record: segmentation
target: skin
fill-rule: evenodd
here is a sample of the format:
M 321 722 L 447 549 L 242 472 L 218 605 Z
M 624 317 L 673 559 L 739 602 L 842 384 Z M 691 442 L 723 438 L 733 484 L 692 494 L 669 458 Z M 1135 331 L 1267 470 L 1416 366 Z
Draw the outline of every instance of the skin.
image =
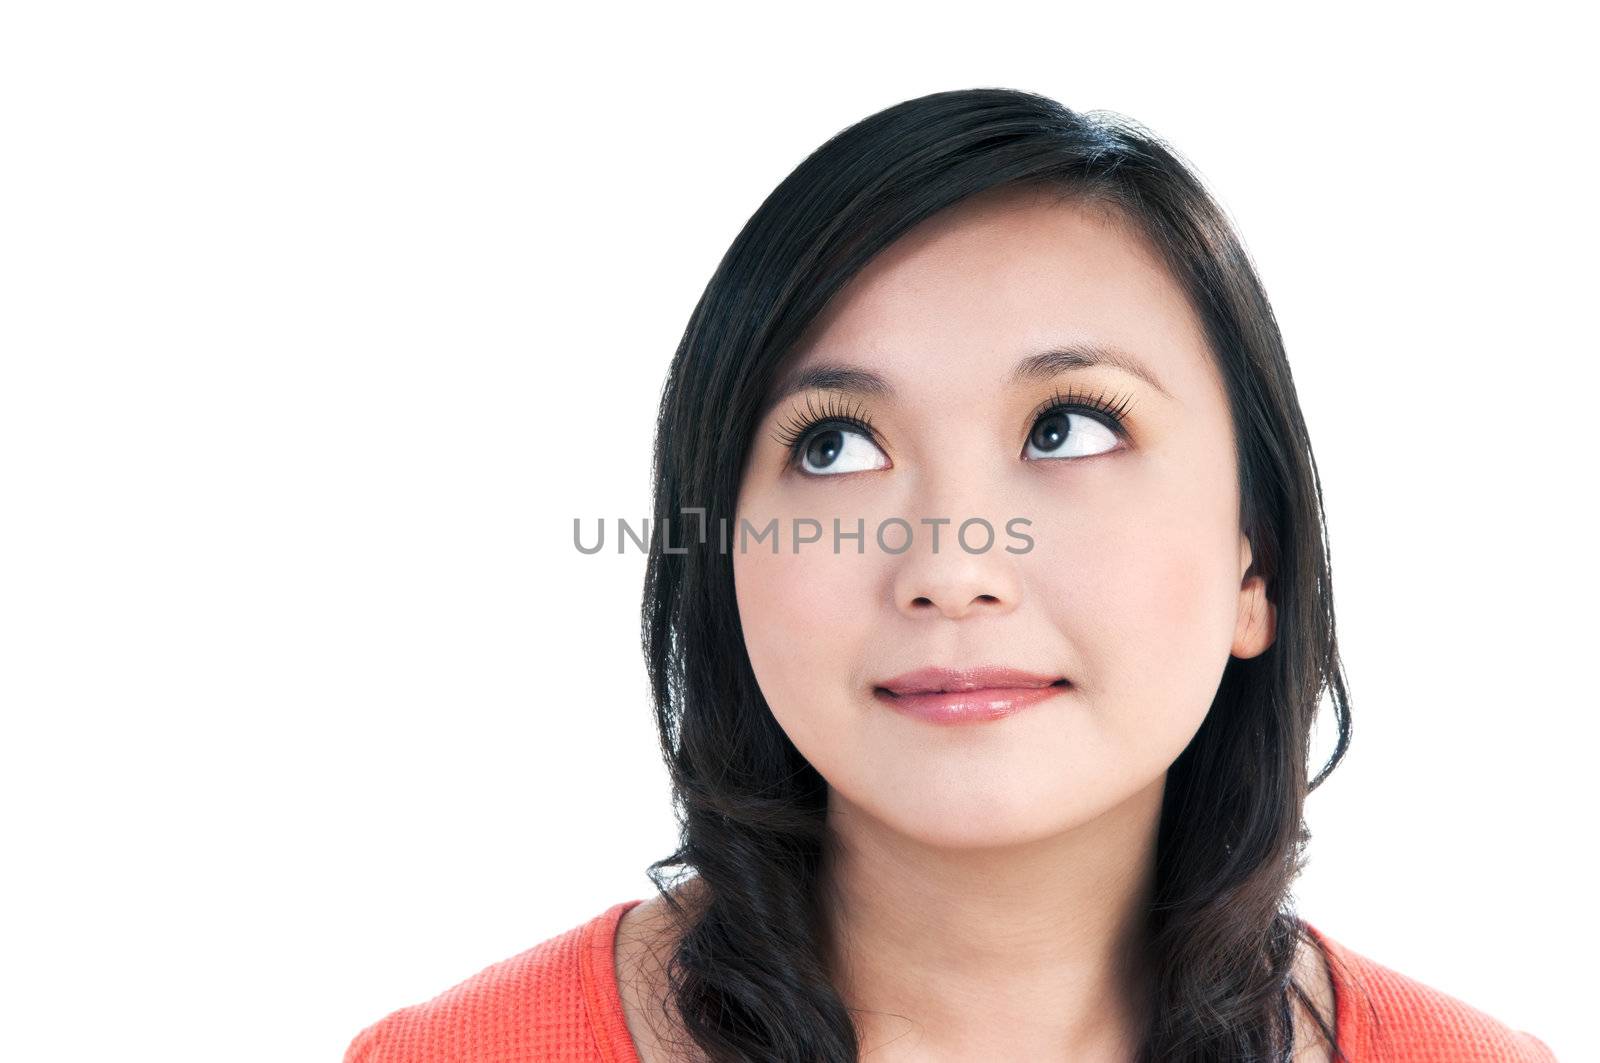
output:
M 1145 1020 L 1138 936 L 1151 882 L 1165 773 L 1202 724 L 1229 657 L 1252 658 L 1271 646 L 1277 620 L 1241 529 L 1232 425 L 1224 389 L 1194 310 L 1153 249 L 1113 212 L 1029 189 L 986 193 L 924 222 L 874 259 L 815 321 L 787 372 L 826 363 L 873 371 L 893 387 L 893 397 L 832 392 L 836 404 L 866 411 L 874 432 L 850 430 L 840 460 L 807 472 L 775 436 L 831 397 L 815 390 L 782 399 L 757 429 L 743 475 L 737 511 L 758 529 L 776 517 L 784 539 L 733 553 L 737 599 L 751 665 L 777 723 L 829 783 L 828 891 L 836 985 L 858 1020 L 863 1054 L 877 1061 L 1007 1058 L 1127 1061 Z M 873 695 L 874 686 L 915 667 L 996 664 L 1068 678 L 1070 688 L 1005 718 L 946 727 L 908 716 Z M 676 1059 L 658 969 L 672 942 L 658 899 L 637 906 L 619 928 L 618 967 L 629 1024 L 645 1061 Z M 1039 406 L 1066 389 L 1127 401 L 1123 437 L 1076 408 L 1066 423 L 1069 445 L 1047 453 L 1034 434 Z M 1087 342 L 1124 351 L 1162 385 L 1107 364 L 1068 369 L 1052 379 L 1011 381 L 1018 360 L 1055 346 Z M 864 519 L 868 540 L 832 551 L 830 538 L 793 550 L 788 531 L 794 518 L 813 518 L 831 531 L 834 517 L 848 530 Z M 969 517 L 985 517 L 998 533 L 993 548 L 973 554 L 955 544 L 954 529 Z M 1325 965 L 1308 952 L 1296 969 L 1326 1018 L 1332 1007 Z M 877 548 L 872 530 L 892 516 L 913 524 L 912 548 L 896 555 Z M 1304 1013 L 1297 1015 L 1297 1060 L 1328 1058 Z M 1029 551 L 1008 553 L 1007 520 L 1028 517 Z M 923 517 L 950 517 L 935 551 Z

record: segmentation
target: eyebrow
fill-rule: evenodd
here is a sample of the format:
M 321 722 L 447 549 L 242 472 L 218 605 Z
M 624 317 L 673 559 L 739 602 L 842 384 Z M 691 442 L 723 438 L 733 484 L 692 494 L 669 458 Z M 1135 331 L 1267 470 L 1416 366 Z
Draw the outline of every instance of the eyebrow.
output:
M 1079 343 L 1055 347 L 1020 359 L 1012 371 L 1008 382 L 1014 384 L 1048 379 L 1061 373 L 1097 366 L 1113 368 L 1140 379 L 1168 398 L 1172 395 L 1152 371 L 1131 354 L 1110 346 L 1090 343 Z M 790 396 L 813 389 L 851 392 L 885 401 L 894 401 L 896 391 L 887 380 L 875 372 L 837 363 L 818 363 L 790 373 L 782 379 L 763 409 L 763 414 Z

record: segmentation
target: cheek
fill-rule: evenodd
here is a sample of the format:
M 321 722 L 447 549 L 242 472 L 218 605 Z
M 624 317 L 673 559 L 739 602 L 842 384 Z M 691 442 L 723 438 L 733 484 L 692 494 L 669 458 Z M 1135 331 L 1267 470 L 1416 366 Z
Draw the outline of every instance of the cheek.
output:
M 1119 643 L 1130 659 L 1123 675 L 1142 676 L 1155 688 L 1166 690 L 1172 697 L 1201 696 L 1208 706 L 1225 661 L 1232 628 L 1232 596 L 1216 553 L 1183 536 L 1175 541 L 1147 533 L 1127 542 L 1123 586 L 1127 589 L 1116 620 L 1122 633 Z
M 783 552 L 772 554 L 768 543 L 734 555 L 735 587 L 746 650 L 759 686 L 781 727 L 808 759 L 833 736 L 845 734 L 849 702 L 842 696 L 854 678 L 854 650 L 868 640 L 869 611 L 861 607 L 866 560 L 849 553 L 833 555 L 826 542 L 806 545 L 795 555 L 784 538 Z
M 1124 591 L 1118 611 L 1119 622 L 1133 637 L 1129 641 L 1135 648 L 1158 649 L 1157 642 L 1170 649 L 1198 643 L 1214 648 L 1233 596 L 1227 581 L 1227 550 L 1216 535 L 1206 535 L 1193 525 L 1152 522 L 1123 538 L 1116 565 Z
M 1085 693 L 1128 737 L 1166 735 L 1181 746 L 1205 717 L 1228 659 L 1237 608 L 1237 519 L 1229 505 L 1231 481 L 1191 475 L 1124 484 L 1114 501 L 1100 498 L 1063 529 L 1063 547 L 1039 577 L 1050 582 L 1044 594 L 1083 671 Z

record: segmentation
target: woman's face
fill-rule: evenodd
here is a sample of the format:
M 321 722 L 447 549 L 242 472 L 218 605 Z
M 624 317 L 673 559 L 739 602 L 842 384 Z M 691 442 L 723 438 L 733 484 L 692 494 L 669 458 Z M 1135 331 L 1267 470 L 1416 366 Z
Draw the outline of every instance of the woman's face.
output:
M 1033 191 L 988 192 L 925 222 L 878 256 L 829 304 L 785 369 L 784 382 L 820 368 L 853 370 L 778 399 L 757 427 L 741 483 L 737 522 L 759 532 L 776 518 L 779 545 L 731 536 L 740 620 L 754 673 L 778 723 L 840 801 L 932 846 L 979 847 L 1035 840 L 1083 824 L 1157 783 L 1203 722 L 1230 654 L 1251 657 L 1270 645 L 1274 619 L 1239 524 L 1240 499 L 1230 412 L 1198 318 L 1152 248 L 1106 212 Z M 1009 714 L 941 723 L 877 691 L 891 679 L 924 667 L 963 669 L 994 665 L 1068 680 L 1043 699 Z M 1071 357 L 1089 350 L 1117 352 L 1129 367 Z M 834 520 L 844 533 L 865 532 L 834 547 Z M 871 426 L 823 419 L 843 412 Z

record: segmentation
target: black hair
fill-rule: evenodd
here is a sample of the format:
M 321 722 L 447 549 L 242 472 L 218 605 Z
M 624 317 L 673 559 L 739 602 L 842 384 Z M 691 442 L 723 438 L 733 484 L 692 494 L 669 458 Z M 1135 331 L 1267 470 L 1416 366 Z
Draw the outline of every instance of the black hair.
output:
M 1351 735 L 1346 684 L 1338 654 L 1320 484 L 1277 323 L 1252 263 L 1223 211 L 1176 152 L 1134 121 L 1107 110 L 1077 113 L 1044 96 L 999 87 L 933 93 L 889 107 L 841 131 L 808 156 L 764 201 L 734 239 L 693 310 L 662 393 L 654 452 L 654 524 L 643 595 L 643 646 L 680 829 L 680 846 L 648 869 L 679 927 L 668 973 L 675 1020 L 705 1059 L 843 1063 L 858 1058 L 857 1028 L 830 979 L 819 881 L 825 844 L 826 784 L 778 725 L 763 698 L 744 648 L 730 554 L 701 529 L 733 518 L 744 467 L 768 392 L 801 336 L 831 298 L 876 255 L 922 220 L 991 188 L 1037 186 L 1115 213 L 1138 227 L 1194 304 L 1225 386 L 1235 432 L 1243 528 L 1277 616 L 1276 640 L 1256 658 L 1229 658 L 1208 716 L 1168 772 L 1158 832 L 1155 893 L 1145 927 L 1155 995 L 1140 1055 L 1147 1062 L 1282 1060 L 1292 1044 L 1289 993 L 1304 1002 L 1330 1044 L 1337 1040 L 1290 971 L 1301 942 L 1323 950 L 1292 910 L 1290 886 L 1305 864 L 1304 799 L 1343 758 Z M 1312 723 L 1326 692 L 1338 724 L 1337 748 L 1308 783 Z

